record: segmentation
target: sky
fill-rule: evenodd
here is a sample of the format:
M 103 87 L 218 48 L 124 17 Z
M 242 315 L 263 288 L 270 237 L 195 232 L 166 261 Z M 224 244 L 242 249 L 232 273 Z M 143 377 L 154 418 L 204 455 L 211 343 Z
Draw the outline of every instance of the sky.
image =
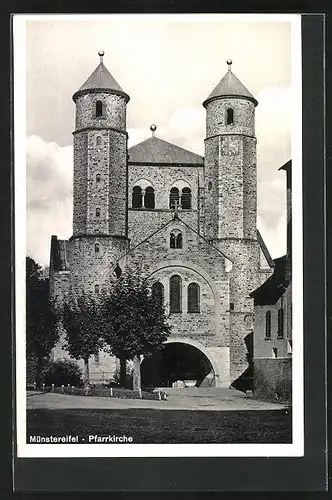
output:
M 233 59 L 232 70 L 259 102 L 256 113 L 258 196 L 258 227 L 273 258 L 283 255 L 286 249 L 286 195 L 285 172 L 277 170 L 291 158 L 291 26 L 289 22 L 264 22 L 235 20 L 224 16 L 106 16 L 81 20 L 70 16 L 48 20 L 28 20 L 26 34 L 26 77 L 27 233 L 27 253 L 43 266 L 48 265 L 51 234 L 55 234 L 61 239 L 68 239 L 72 233 L 72 183 L 73 159 L 72 138 L 75 108 L 72 96 L 99 64 L 98 50 L 105 51 L 104 64 L 131 99 L 127 107 L 127 128 L 129 135 L 129 147 L 151 136 L 149 128 L 152 123 L 157 125 L 156 136 L 204 156 L 205 110 L 201 104 L 227 71 L 226 59 Z

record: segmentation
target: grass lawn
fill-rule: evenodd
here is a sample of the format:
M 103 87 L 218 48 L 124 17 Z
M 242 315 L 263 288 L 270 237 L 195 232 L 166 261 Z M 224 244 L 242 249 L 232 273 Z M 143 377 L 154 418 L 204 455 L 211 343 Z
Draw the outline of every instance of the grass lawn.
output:
M 152 410 L 146 409 L 115 410 L 95 409 L 61 409 L 57 410 L 39 409 L 27 410 L 27 443 L 30 435 L 51 436 L 78 435 L 80 443 L 87 443 L 89 435 L 107 436 L 112 435 L 123 436 L 132 436 L 134 443 L 291 443 L 291 410 L 284 410 L 262 411 L 258 410 L 226 411 Z

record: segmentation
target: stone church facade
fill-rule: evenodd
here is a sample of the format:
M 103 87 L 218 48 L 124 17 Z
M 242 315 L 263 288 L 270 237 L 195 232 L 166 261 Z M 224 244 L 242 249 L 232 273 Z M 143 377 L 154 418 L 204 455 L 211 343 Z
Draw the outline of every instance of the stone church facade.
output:
M 50 266 L 51 294 L 60 302 L 67 295 L 85 291 L 97 294 L 104 290 L 109 290 L 116 279 L 116 269 L 127 270 L 139 267 L 140 271 L 163 297 L 172 331 L 168 344 L 187 346 L 189 351 L 199 353 L 206 363 L 202 384 L 226 388 L 248 367 L 246 339 L 253 332 L 254 302 L 250 294 L 271 276 L 274 264 L 257 228 L 257 170 L 255 124 L 256 99 L 232 72 L 230 59 L 226 74 L 203 103 L 206 111 L 205 157 L 201 156 L 157 137 L 156 126 L 151 126 L 151 137 L 128 149 L 126 124 L 127 105 L 130 99 L 106 68 L 101 51 L 99 65 L 73 97 L 76 107 L 76 116 L 74 133 L 73 234 L 69 240 L 61 240 L 52 235 Z M 91 373 L 111 373 L 114 367 L 114 359 L 102 352 L 98 358 L 91 360 Z M 59 344 L 53 353 L 56 358 L 66 355 Z

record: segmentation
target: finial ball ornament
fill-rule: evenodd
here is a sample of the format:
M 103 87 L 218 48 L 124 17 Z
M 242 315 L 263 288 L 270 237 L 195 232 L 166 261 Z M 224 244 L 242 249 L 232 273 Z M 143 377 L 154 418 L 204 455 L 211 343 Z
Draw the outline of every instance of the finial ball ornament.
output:
M 104 56 L 105 52 L 102 50 L 101 49 L 98 53 L 98 54 L 100 57 Z
M 154 124 L 153 123 L 150 127 L 150 129 L 152 132 L 156 132 L 155 131 L 157 128 L 158 127 Z
M 226 63 L 227 61 L 227 65 L 230 65 L 228 66 L 232 65 L 232 60 L 231 59 L 227 59 Z

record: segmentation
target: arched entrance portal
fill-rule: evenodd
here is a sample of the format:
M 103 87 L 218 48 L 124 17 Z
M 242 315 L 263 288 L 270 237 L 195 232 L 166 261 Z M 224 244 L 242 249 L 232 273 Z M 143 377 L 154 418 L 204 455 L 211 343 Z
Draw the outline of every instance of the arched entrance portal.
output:
M 210 387 L 215 385 L 215 374 L 211 363 L 207 357 L 202 351 L 190 344 L 179 342 L 165 343 L 164 348 L 159 352 L 151 356 L 144 358 L 141 364 L 141 378 L 143 387 L 173 387 L 173 384 L 179 381 L 187 385 L 193 385 L 197 387 Z

